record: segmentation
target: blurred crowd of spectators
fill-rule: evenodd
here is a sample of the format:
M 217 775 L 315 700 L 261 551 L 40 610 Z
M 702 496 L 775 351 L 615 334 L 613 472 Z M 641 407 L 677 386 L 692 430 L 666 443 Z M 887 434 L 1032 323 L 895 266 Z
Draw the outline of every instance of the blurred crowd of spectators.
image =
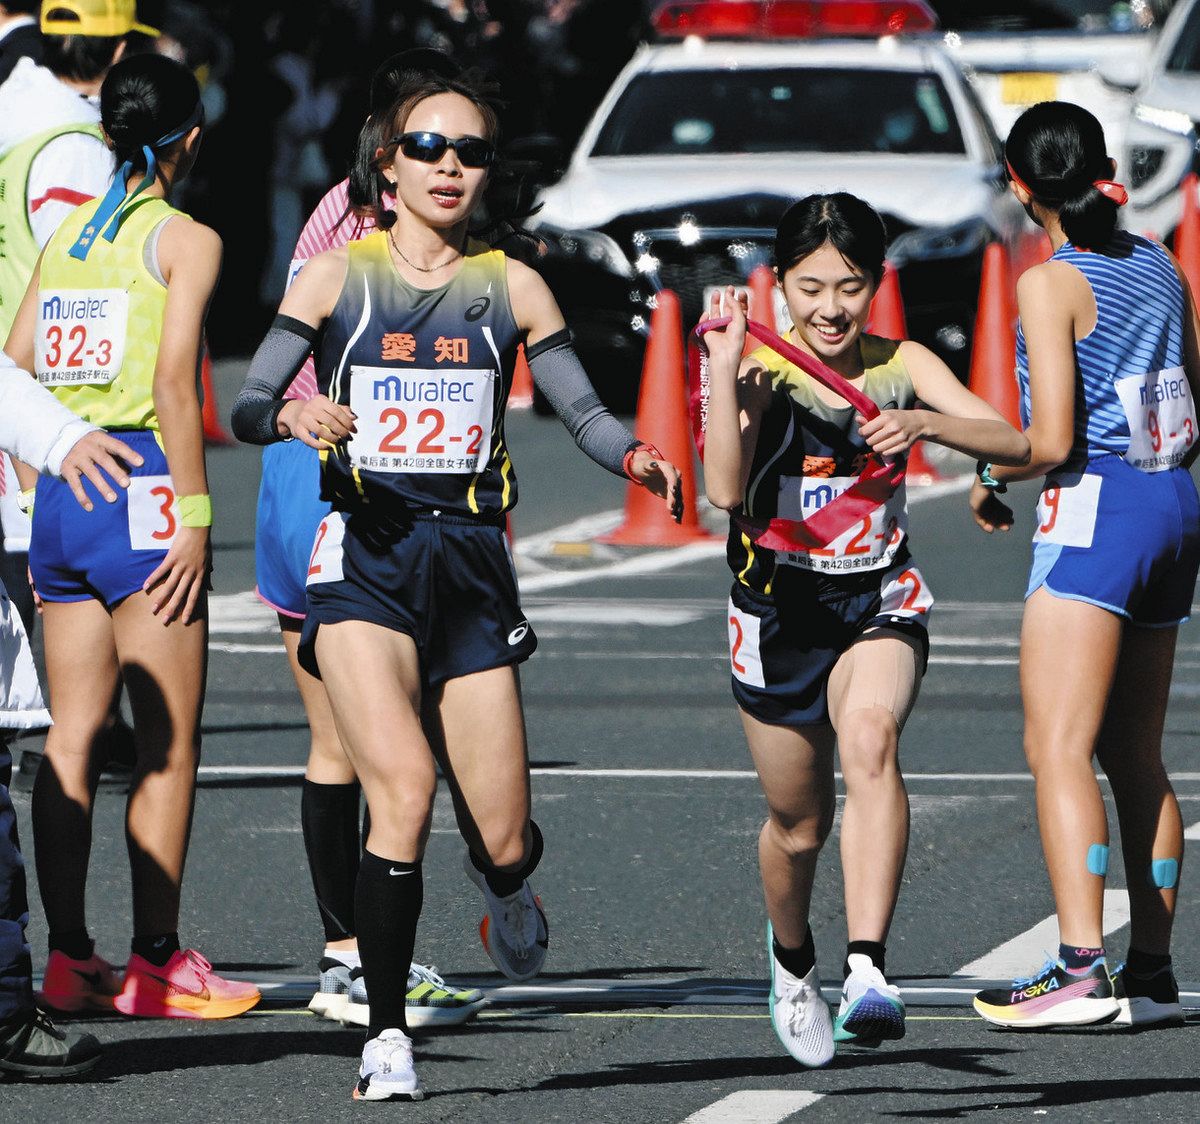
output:
M 221 232 L 226 244 L 225 268 L 208 327 L 216 354 L 242 353 L 256 344 L 279 298 L 295 239 L 313 204 L 347 170 L 350 152 L 365 114 L 369 76 L 378 63 L 397 51 L 416 46 L 436 47 L 487 72 L 501 88 L 504 141 L 535 137 L 565 156 L 601 97 L 644 35 L 647 0 L 203 0 L 141 0 L 140 15 L 167 34 L 158 46 L 187 62 L 203 81 L 210 125 L 204 151 L 181 205 Z

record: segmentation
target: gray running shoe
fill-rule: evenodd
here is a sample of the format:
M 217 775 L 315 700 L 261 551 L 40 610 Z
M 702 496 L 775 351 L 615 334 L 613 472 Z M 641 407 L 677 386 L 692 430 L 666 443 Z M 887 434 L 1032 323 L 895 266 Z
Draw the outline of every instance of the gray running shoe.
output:
M 101 1056 L 101 1047 L 95 1036 L 64 1031 L 55 1026 L 46 1014 L 37 1008 L 32 1008 L 0 1023 L 0 1072 L 28 1079 L 57 1079 L 76 1076 L 92 1068 Z
M 439 975 L 435 967 L 412 963 L 410 968 L 406 998 L 406 1020 L 409 1031 L 459 1025 L 471 1019 L 487 1003 L 483 994 L 479 989 L 456 989 Z M 352 974 L 348 998 L 339 1017 L 343 1025 L 370 1026 L 370 1011 L 365 979 L 357 968 Z
M 309 1010 L 322 1017 L 338 1022 L 348 1001 L 351 984 L 351 969 L 340 961 L 327 957 L 318 962 L 320 973 L 318 987 L 308 1006 Z
M 484 898 L 487 911 L 480 925 L 481 940 L 492 961 L 505 976 L 514 981 L 524 981 L 535 977 L 543 966 L 548 947 L 548 924 L 540 902 L 526 880 L 517 892 L 506 897 L 499 897 L 489 888 L 485 875 L 474 866 L 469 851 L 464 858 L 464 870 L 470 880 L 478 887 Z

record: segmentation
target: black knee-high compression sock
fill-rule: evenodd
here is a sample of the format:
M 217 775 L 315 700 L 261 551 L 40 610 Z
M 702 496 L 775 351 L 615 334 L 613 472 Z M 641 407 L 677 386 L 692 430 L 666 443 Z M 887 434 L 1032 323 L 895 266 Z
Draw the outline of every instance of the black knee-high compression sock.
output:
M 360 847 L 358 823 L 360 786 L 356 784 L 320 784 L 305 779 L 302 786 L 301 821 L 304 843 L 316 898 L 327 942 L 345 940 L 355 936 L 354 897 L 360 858 Z
M 370 1002 L 370 1024 L 367 1038 L 375 1038 L 383 1029 L 398 1028 L 407 1032 L 405 1009 L 408 976 L 423 897 L 421 864 L 390 861 L 363 850 L 355 896 L 355 912 L 359 950 Z
M 534 872 L 541 860 L 544 850 L 544 840 L 537 823 L 530 819 L 531 847 L 529 856 L 519 869 L 511 872 L 499 870 L 473 851 L 469 852 L 472 864 L 483 874 L 491 891 L 499 897 L 507 897 L 517 892 L 526 879 Z

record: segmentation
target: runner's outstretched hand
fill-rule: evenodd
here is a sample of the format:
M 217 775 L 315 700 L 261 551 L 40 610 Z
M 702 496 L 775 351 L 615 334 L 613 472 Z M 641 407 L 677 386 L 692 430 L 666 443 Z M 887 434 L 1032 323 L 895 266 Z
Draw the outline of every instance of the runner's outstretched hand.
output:
M 986 487 L 977 479 L 973 484 L 969 494 L 969 504 L 976 523 L 985 531 L 990 534 L 998 530 L 1009 531 L 1015 521 L 1012 509 L 1002 502 L 992 489 Z
M 723 370 L 730 368 L 736 372 L 741 360 L 746 338 L 747 300 L 745 293 L 739 296 L 731 285 L 713 293 L 704 318 L 711 320 L 729 316 L 731 321 L 727 326 L 705 332 L 703 338 L 709 357 L 711 371 L 714 365 Z
M 680 473 L 674 464 L 640 447 L 634 453 L 629 463 L 630 477 L 657 496 L 665 498 L 670 515 L 676 523 L 681 523 L 683 512 L 683 503 Z
M 153 613 L 160 618 L 165 627 L 179 615 L 184 625 L 191 622 L 197 604 L 208 583 L 212 562 L 210 527 L 179 527 L 165 559 L 146 580 L 143 586 L 143 591 L 153 598 Z
M 93 511 L 93 503 L 82 485 L 82 478 L 86 476 L 109 504 L 115 502 L 118 497 L 109 480 L 121 488 L 129 488 L 129 474 L 125 466 L 139 467 L 143 464 L 143 458 L 122 441 L 102 430 L 95 430 L 85 435 L 76 442 L 63 459 L 60 474 L 70 487 L 78 503 L 87 511 Z

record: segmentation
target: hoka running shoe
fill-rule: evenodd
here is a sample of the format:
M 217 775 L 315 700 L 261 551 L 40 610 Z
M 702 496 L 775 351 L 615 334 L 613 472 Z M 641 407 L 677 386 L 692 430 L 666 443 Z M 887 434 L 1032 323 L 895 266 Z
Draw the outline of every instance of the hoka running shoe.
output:
M 767 948 L 771 971 L 769 1002 L 770 1017 L 777 1036 L 789 1054 L 802 1065 L 812 1068 L 824 1066 L 833 1059 L 835 1051 L 832 1021 L 828 1005 L 822 996 L 816 965 L 802 979 L 794 976 L 779 964 L 774 956 L 772 926 L 767 924 Z
M 164 967 L 158 967 L 136 954 L 131 956 L 126 969 L 124 986 L 114 1003 L 116 1010 L 127 1015 L 145 1017 L 203 1019 L 216 1019 L 237 1016 L 254 1007 L 262 996 L 253 984 L 227 980 L 217 975 L 208 961 L 197 950 L 178 950 Z
M 483 993 L 477 989 L 456 990 L 438 975 L 435 967 L 413 963 L 410 968 L 406 998 L 406 1022 L 410 1031 L 427 1028 L 459 1025 L 471 1019 L 486 1003 Z M 352 974 L 348 999 L 339 1018 L 343 1025 L 369 1026 L 370 1012 L 365 979 L 357 968 Z
M 1117 1014 L 1119 1008 L 1103 956 L 1081 969 L 1068 969 L 1062 960 L 1051 957 L 1035 977 L 1015 980 L 1009 989 L 992 989 L 979 992 L 974 999 L 974 1008 L 985 1020 L 996 1025 L 1017 1029 L 1076 1026 L 1107 1022 Z
M 1167 966 L 1148 976 L 1136 975 L 1130 972 L 1126 964 L 1120 964 L 1112 975 L 1113 991 L 1120 1009 L 1114 1021 L 1115 1025 L 1136 1027 L 1154 1025 L 1184 1025 L 1184 1013 L 1179 998 L 1178 986 L 1171 965 Z
M 844 984 L 839 1011 L 834 1023 L 834 1041 L 852 1041 L 863 1046 L 877 1046 L 882 1040 L 895 1040 L 905 1037 L 905 1007 L 897 987 L 890 985 L 868 956 L 861 954 L 850 954 L 848 961 L 851 971 Z
M 340 961 L 329 957 L 323 957 L 319 963 L 319 974 L 318 988 L 309 1003 L 308 1009 L 319 1016 L 335 1021 L 340 1021 L 345 1008 L 348 1002 L 351 985 L 351 969 Z
M 524 981 L 536 976 L 543 966 L 548 946 L 548 925 L 539 898 L 534 895 L 527 881 L 512 895 L 500 897 L 492 892 L 483 873 L 476 869 L 468 852 L 464 860 L 464 871 L 483 895 L 487 909 L 479 929 L 482 942 L 494 964 L 508 978 L 515 981 Z
M 75 960 L 58 950 L 52 950 L 48 959 L 42 987 L 37 1000 L 46 1007 L 61 1012 L 78 1012 L 86 1010 L 112 1010 L 115 998 L 122 990 L 121 975 L 112 965 L 96 954 L 85 960 Z
M 411 1039 L 399 1029 L 385 1029 L 375 1038 L 368 1041 L 364 1047 L 358 1081 L 353 1093 L 354 1100 L 380 1101 L 397 1100 L 419 1101 L 425 1098 L 414 1068 Z

